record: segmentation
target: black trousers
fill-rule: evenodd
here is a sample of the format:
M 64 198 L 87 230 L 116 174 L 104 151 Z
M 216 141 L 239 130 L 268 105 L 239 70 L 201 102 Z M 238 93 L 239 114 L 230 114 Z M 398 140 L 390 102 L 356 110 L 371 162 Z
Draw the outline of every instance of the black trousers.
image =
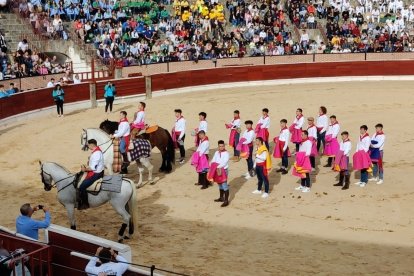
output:
M 105 100 L 106 100 L 105 111 L 106 113 L 108 110 L 108 106 L 111 113 L 113 108 L 114 97 L 106 97 Z
M 55 103 L 56 103 L 57 111 L 58 115 L 63 115 L 63 105 L 64 101 L 62 100 L 56 100 Z
M 183 143 L 183 145 L 178 144 L 180 153 L 180 157 L 183 158 L 185 158 L 185 146 L 184 148 L 185 135 L 183 135 L 182 139 L 181 139 Z M 178 136 L 177 139 L 178 141 Z

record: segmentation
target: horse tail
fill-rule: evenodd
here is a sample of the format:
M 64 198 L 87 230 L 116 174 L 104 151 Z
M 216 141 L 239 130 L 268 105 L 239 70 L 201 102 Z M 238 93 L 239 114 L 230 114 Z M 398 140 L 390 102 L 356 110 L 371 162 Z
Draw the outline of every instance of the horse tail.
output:
M 134 232 L 134 228 L 138 221 L 138 214 L 137 197 L 136 192 L 137 190 L 135 184 L 132 180 L 128 179 L 124 179 L 126 180 L 130 183 L 132 190 L 132 194 L 127 204 L 128 204 L 129 213 L 131 216 L 131 218 L 129 230 L 129 234 L 132 235 Z
M 173 165 L 175 161 L 175 146 L 171 135 L 170 132 L 165 129 L 164 130 L 168 138 L 167 149 L 168 162 L 171 162 Z

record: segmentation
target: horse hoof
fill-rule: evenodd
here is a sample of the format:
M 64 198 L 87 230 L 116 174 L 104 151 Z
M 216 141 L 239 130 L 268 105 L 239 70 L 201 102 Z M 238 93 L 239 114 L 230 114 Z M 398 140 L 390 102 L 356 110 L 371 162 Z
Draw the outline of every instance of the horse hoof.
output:
M 123 243 L 123 239 L 118 239 L 118 243 L 122 243 L 121 244 Z

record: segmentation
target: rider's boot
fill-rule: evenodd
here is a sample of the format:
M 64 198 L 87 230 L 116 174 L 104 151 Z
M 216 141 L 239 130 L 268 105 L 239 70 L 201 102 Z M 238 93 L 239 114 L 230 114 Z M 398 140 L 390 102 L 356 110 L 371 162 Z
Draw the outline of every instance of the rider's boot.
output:
M 130 163 L 128 157 L 127 153 L 122 153 L 122 157 L 123 161 L 121 168 L 121 173 L 123 174 L 127 174 L 128 172 L 128 170 L 127 170 Z
M 89 208 L 88 197 L 87 191 L 86 190 L 84 191 L 80 191 L 80 200 L 78 204 L 78 210 L 82 210 L 87 209 Z

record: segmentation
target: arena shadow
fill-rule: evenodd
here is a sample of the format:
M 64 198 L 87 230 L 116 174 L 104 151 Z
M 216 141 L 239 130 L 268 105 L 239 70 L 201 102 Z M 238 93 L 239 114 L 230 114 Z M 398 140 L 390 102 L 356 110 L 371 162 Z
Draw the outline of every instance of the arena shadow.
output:
M 24 124 L 19 124 L 6 128 L 0 130 L 0 135 L 6 134 L 8 132 L 20 127 L 26 125 Z
M 154 264 L 158 267 L 169 270 L 190 275 L 344 275 L 410 275 L 414 273 L 414 248 L 365 243 L 359 243 L 337 239 L 323 239 L 311 236 L 305 236 L 273 231 L 262 231 L 255 229 L 255 225 L 247 225 L 241 228 L 225 226 L 225 219 L 220 225 L 207 223 L 202 220 L 202 211 L 200 211 L 200 218 L 195 221 L 182 220 L 166 215 L 169 207 L 155 203 L 159 194 L 155 193 L 152 197 L 140 202 L 140 216 L 139 239 L 136 244 L 132 245 L 135 259 L 141 264 L 148 265 Z

